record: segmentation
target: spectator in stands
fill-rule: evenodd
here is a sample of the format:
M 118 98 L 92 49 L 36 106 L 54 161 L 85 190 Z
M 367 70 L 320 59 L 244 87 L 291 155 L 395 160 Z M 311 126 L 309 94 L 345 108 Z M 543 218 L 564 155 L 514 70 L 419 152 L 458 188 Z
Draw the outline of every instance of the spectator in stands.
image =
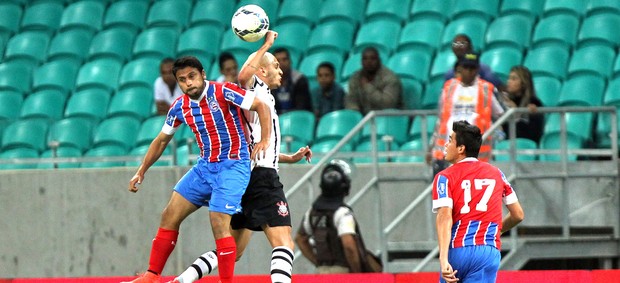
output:
M 335 80 L 335 69 L 333 64 L 328 62 L 322 62 L 317 68 L 317 80 L 319 85 L 313 91 L 312 97 L 316 100 L 312 102 L 314 110 L 317 119 L 329 112 L 342 109 L 344 108 L 344 98 L 345 94 L 344 90 Z
M 219 57 L 219 67 L 221 75 L 215 80 L 218 82 L 227 82 L 238 83 L 238 64 L 236 60 L 232 54 L 228 52 L 222 52 Z
M 452 50 L 457 59 L 462 57 L 467 53 L 474 53 L 474 47 L 471 42 L 471 39 L 465 34 L 457 34 L 454 38 L 452 42 Z M 491 83 L 500 90 L 504 90 L 505 88 L 504 83 L 495 74 L 487 64 L 480 63 L 479 72 L 480 77 L 485 80 Z M 445 75 L 445 80 L 448 80 L 454 77 L 454 70 L 449 70 Z
M 536 95 L 532 80 L 532 76 L 528 68 L 524 66 L 515 66 L 511 68 L 506 88 L 506 92 L 502 93 L 504 105 L 511 108 L 518 107 L 528 107 L 529 113 L 520 114 L 516 116 L 517 120 L 516 127 L 516 138 L 526 138 L 534 141 L 538 143 L 542 137 L 544 125 L 544 115 L 537 112 L 537 108 L 543 106 L 542 102 Z M 503 125 L 505 133 L 509 133 L 509 122 Z
M 402 107 L 402 85 L 400 80 L 397 75 L 382 64 L 379 54 L 376 48 L 372 47 L 366 47 L 362 53 L 362 68 L 351 76 L 348 83 L 349 91 L 345 98 L 345 108 L 359 111 L 364 115 L 373 110 L 392 109 L 398 109 Z
M 154 83 L 154 98 L 156 106 L 157 111 L 157 115 L 166 115 L 172 103 L 175 99 L 179 97 L 183 94 L 177 83 L 176 79 L 172 72 L 174 61 L 172 58 L 166 58 L 161 61 L 160 66 L 160 77 L 157 78 Z
M 276 106 L 276 111 L 280 114 L 294 110 L 303 110 L 312 111 L 311 97 L 308 80 L 305 75 L 296 70 L 293 69 L 289 51 L 284 48 L 276 48 L 273 53 L 280 64 L 280 67 L 283 72 L 282 81 L 282 85 L 278 88 L 272 91 L 275 98 Z
M 503 107 L 496 94 L 497 90 L 491 83 L 479 77 L 479 55 L 471 53 L 463 55 L 457 62 L 456 70 L 460 77 L 447 80 L 444 86 L 438 107 L 438 118 L 427 157 L 427 162 L 430 162 L 433 168 L 433 176 L 450 165 L 444 158 L 444 147 L 449 137 L 453 122 L 463 120 L 480 128 L 483 134 L 490 127 L 492 122 L 501 116 L 504 111 Z M 484 141 L 480 149 L 479 160 L 488 162 L 490 158 L 492 141 L 490 138 Z

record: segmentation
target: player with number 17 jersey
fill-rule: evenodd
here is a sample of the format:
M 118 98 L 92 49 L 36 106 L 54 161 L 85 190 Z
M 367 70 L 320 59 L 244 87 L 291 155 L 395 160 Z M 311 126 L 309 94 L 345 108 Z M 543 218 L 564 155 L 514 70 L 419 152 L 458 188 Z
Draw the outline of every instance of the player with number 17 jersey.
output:
M 433 184 L 432 208 L 434 213 L 441 207 L 452 207 L 453 226 L 451 235 L 450 248 L 486 245 L 495 247 L 499 250 L 501 246 L 500 236 L 502 227 L 502 200 L 505 205 L 514 203 L 518 200 L 515 191 L 499 169 L 485 162 L 478 161 L 476 158 L 468 157 L 437 174 Z

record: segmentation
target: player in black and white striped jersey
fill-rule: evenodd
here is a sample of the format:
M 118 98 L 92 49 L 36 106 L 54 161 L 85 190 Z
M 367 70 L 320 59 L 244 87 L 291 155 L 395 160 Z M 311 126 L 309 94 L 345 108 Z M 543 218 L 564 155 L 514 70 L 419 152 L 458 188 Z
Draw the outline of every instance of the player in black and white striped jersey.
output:
M 291 236 L 291 220 L 287 201 L 277 172 L 279 162 L 290 163 L 297 162 L 304 158 L 309 161 L 313 153 L 308 146 L 300 148 L 294 155 L 280 154 L 281 139 L 278 116 L 275 110 L 275 102 L 270 90 L 279 86 L 281 82 L 282 71 L 276 58 L 267 51 L 272 45 L 277 36 L 277 32 L 269 31 L 265 38 L 265 42 L 258 51 L 250 55 L 239 73 L 239 82 L 245 87 L 254 91 L 257 97 L 269 105 L 271 111 L 272 133 L 268 147 L 264 155 L 252 161 L 253 168 L 249 184 L 242 199 L 242 213 L 233 215 L 231 225 L 233 229 L 232 234 L 236 241 L 237 247 L 237 259 L 240 258 L 250 239 L 252 231 L 263 231 L 272 247 L 271 264 L 271 282 L 291 283 L 294 243 Z M 187 270 L 170 282 L 186 283 L 195 281 L 212 272 L 217 266 L 217 257 L 214 250 L 201 255 Z M 244 116 L 247 125 L 248 143 L 251 145 L 260 141 L 261 137 L 259 119 L 251 112 L 246 112 Z

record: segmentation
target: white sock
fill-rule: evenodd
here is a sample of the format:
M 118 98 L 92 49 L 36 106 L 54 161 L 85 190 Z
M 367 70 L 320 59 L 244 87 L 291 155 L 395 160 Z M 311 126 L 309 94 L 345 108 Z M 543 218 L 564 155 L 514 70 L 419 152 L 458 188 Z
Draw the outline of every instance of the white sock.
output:
M 292 250 L 285 246 L 279 246 L 272 249 L 271 270 L 271 279 L 272 283 L 290 283 L 292 275 L 292 267 L 294 255 Z
M 183 273 L 176 277 L 181 283 L 190 283 L 195 281 L 210 273 L 217 268 L 218 264 L 217 257 L 215 251 L 210 251 L 205 253 L 195 260 L 193 264 L 186 269 Z

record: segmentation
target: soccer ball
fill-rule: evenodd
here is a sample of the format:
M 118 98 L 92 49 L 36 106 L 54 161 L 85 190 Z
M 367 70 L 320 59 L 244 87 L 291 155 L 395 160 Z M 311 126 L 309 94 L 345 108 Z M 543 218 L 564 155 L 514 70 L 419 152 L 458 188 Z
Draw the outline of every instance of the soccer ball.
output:
M 234 13 L 231 21 L 232 31 L 241 39 L 248 42 L 254 42 L 264 37 L 269 28 L 269 20 L 267 15 L 261 7 L 256 5 L 246 5 L 241 7 Z

